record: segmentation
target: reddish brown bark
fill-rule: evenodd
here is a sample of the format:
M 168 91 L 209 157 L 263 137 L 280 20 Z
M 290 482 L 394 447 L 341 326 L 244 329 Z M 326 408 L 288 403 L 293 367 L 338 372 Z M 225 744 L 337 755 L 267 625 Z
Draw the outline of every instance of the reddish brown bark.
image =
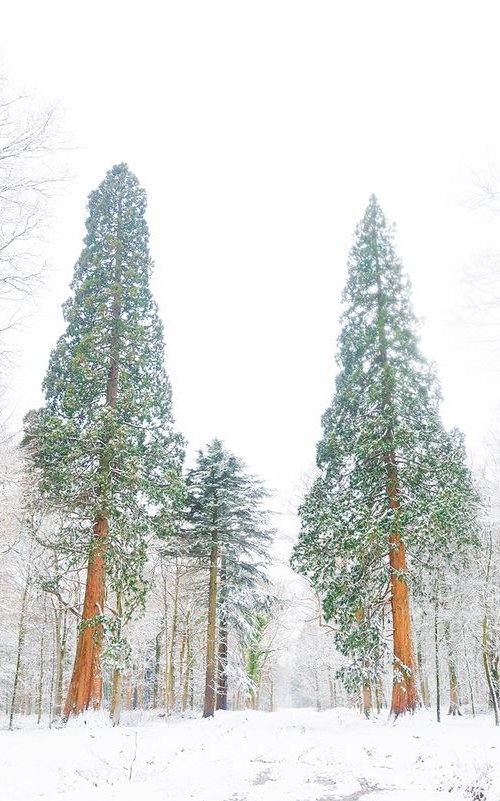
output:
M 94 539 L 92 552 L 89 559 L 82 620 L 77 646 L 74 667 L 64 711 L 65 721 L 72 714 L 78 714 L 90 708 L 96 710 L 100 708 L 102 700 L 102 682 L 101 659 L 103 630 L 99 615 L 103 615 L 105 596 L 105 569 L 104 565 L 106 542 L 108 531 L 108 521 L 104 518 L 97 518 L 94 523 L 93 534 Z
M 391 573 L 391 602 L 393 629 L 393 664 L 394 674 L 391 709 L 391 715 L 396 717 L 407 712 L 414 712 L 417 702 L 414 661 L 412 643 L 411 622 L 405 546 L 400 537 L 398 525 L 399 502 L 397 480 L 397 473 L 394 454 L 390 454 L 387 462 L 389 506 L 395 511 L 395 525 L 389 541 L 389 557 Z
M 405 547 L 396 531 L 390 539 L 391 590 L 392 588 L 391 602 L 393 625 L 394 678 L 391 708 L 391 714 L 397 716 L 406 712 L 413 712 L 416 707 L 416 695 L 414 662 L 411 635 L 411 624 L 408 587 L 406 579 L 407 572 Z

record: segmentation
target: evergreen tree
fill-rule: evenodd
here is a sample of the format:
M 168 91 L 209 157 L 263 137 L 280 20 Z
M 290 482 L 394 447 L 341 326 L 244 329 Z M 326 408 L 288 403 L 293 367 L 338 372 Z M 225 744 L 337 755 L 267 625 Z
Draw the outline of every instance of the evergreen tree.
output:
M 125 164 L 114 165 L 96 191 L 90 193 L 84 247 L 75 268 L 70 299 L 63 308 L 67 327 L 51 356 L 44 384 L 45 405 L 27 416 L 25 441 L 40 494 L 49 509 L 59 510 L 64 522 L 59 540 L 51 545 L 70 555 L 76 567 L 88 566 L 83 611 L 72 678 L 65 708 L 65 718 L 89 708 L 100 708 L 102 697 L 102 665 L 103 635 L 109 628 L 105 593 L 116 592 L 118 617 L 113 628 L 119 632 L 122 616 L 126 618 L 144 599 L 143 571 L 148 539 L 153 533 L 167 533 L 183 500 L 181 479 L 182 439 L 173 431 L 170 384 L 165 370 L 163 329 L 149 285 L 152 263 L 149 255 L 145 192 Z
M 197 558 L 209 571 L 207 642 L 204 717 L 213 716 L 216 707 L 217 685 L 217 663 L 219 663 L 219 680 L 222 697 L 227 699 L 227 652 L 229 627 L 243 624 L 246 617 L 250 621 L 250 610 L 264 582 L 263 564 L 267 559 L 272 533 L 268 525 L 268 513 L 262 505 L 268 494 L 260 481 L 246 472 L 243 462 L 225 449 L 222 443 L 216 439 L 209 443 L 205 449 L 199 451 L 196 466 L 188 472 L 187 480 L 188 502 L 188 523 L 187 542 L 190 555 Z M 217 654 L 217 618 L 219 618 L 219 648 Z M 224 702 L 218 708 L 226 707 Z
M 369 705 L 368 690 L 378 683 L 385 649 L 384 610 L 390 601 L 393 639 L 393 689 L 391 710 L 394 716 L 415 709 L 416 693 L 409 592 L 416 585 L 421 567 L 446 556 L 473 534 L 475 497 L 460 434 L 445 432 L 439 416 L 440 393 L 435 375 L 419 351 L 415 318 L 411 306 L 409 284 L 393 246 L 392 231 L 373 195 L 357 229 L 349 260 L 338 352 L 339 371 L 333 402 L 322 417 L 323 435 L 317 450 L 318 476 L 300 508 L 301 532 L 292 560 L 295 568 L 309 577 L 324 599 L 324 615 L 337 626 L 336 642 L 351 664 L 344 676 L 348 684 L 364 687 L 365 705 Z
M 226 553 L 222 552 L 219 572 L 218 623 L 217 693 L 216 709 L 227 709 L 229 648 L 229 637 L 231 633 L 236 652 L 241 658 L 253 636 L 254 626 L 256 615 L 268 613 L 271 600 L 267 576 L 261 564 L 248 561 L 235 549 L 227 549 Z M 241 662 L 240 669 L 245 666 Z

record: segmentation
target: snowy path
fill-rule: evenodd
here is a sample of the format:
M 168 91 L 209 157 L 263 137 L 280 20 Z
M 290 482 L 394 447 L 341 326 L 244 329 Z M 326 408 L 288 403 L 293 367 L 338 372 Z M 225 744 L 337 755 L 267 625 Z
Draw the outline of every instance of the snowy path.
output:
M 464 798 L 468 801 L 497 801 L 500 797 L 497 781 L 500 770 L 500 733 L 494 729 L 490 717 L 477 720 L 446 719 L 440 727 L 422 714 L 391 727 L 384 720 L 364 721 L 357 713 L 347 710 L 322 712 L 294 709 L 272 713 L 238 712 L 218 713 L 214 720 L 136 720 L 136 724 L 113 729 L 97 720 L 90 725 L 74 725 L 58 730 L 27 728 L 12 732 L 0 731 L 0 798 L 4 801 L 119 801 L 305 801 L 432 801 Z

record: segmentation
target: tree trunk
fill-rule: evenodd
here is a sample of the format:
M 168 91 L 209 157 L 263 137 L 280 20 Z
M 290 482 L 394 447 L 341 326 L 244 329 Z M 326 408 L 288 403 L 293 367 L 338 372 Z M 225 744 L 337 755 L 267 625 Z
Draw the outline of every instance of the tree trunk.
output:
M 164 605 L 164 626 L 165 648 L 165 675 L 164 679 L 165 709 L 167 718 L 169 714 L 169 638 L 168 615 L 168 604 L 167 581 L 167 576 L 164 574 L 163 579 L 164 583 L 163 587 Z
M 179 587 L 179 567 L 176 559 L 175 581 L 174 588 L 174 600 L 172 614 L 172 621 L 169 658 L 168 671 L 166 689 L 168 701 L 167 704 L 169 710 L 173 710 L 175 705 L 175 650 L 177 634 L 178 603 Z
M 364 683 L 363 686 L 362 696 L 363 702 L 363 713 L 367 719 L 370 717 L 372 709 L 372 695 L 370 686 L 368 683 Z
M 44 620 L 41 633 L 40 642 L 39 678 L 39 685 L 37 707 L 37 724 L 40 724 L 42 716 L 43 702 L 43 684 L 45 672 L 44 669 L 45 662 L 44 661 L 44 653 L 45 633 L 47 626 L 47 622 L 46 595 L 44 598 Z
M 445 635 L 448 653 L 448 668 L 449 680 L 450 700 L 448 714 L 454 716 L 461 715 L 460 708 L 460 704 L 458 692 L 458 685 L 456 665 L 452 647 L 450 628 L 449 622 L 445 628 Z
M 103 643 L 103 627 L 102 620 L 105 598 L 105 554 L 108 531 L 108 520 L 104 518 L 97 518 L 94 523 L 93 532 L 93 548 L 89 559 L 82 620 L 80 627 L 74 666 L 64 710 L 64 721 L 72 714 L 77 715 L 90 708 L 94 710 L 100 709 L 102 701 L 102 678 L 101 659 Z
M 112 674 L 112 679 L 110 715 L 114 727 L 119 725 L 122 706 L 122 667 L 119 663 L 113 667 Z M 118 620 L 117 623 L 117 632 L 118 638 L 121 638 L 122 614 L 122 609 L 121 592 L 116 592 L 116 607 Z
M 206 656 L 206 669 L 204 703 L 203 716 L 204 718 L 213 716 L 215 711 L 216 691 L 215 683 L 216 677 L 216 627 L 217 605 L 217 585 L 218 563 L 218 549 L 217 540 L 214 534 L 211 550 L 210 559 L 209 600 L 208 614 Z
M 490 659 L 491 673 L 493 686 L 497 701 L 497 707 L 500 706 L 500 673 L 499 666 L 500 658 L 497 653 L 495 656 L 490 654 Z
M 372 695 L 369 680 L 365 677 L 363 680 L 361 706 L 363 712 L 366 718 L 369 718 L 372 710 Z M 365 618 L 365 609 L 361 606 L 356 613 L 356 619 L 361 627 Z M 368 673 L 369 669 L 369 664 L 367 659 L 364 664 L 365 671 Z
M 184 682 L 185 657 L 187 644 L 187 632 L 185 627 L 184 627 L 181 639 L 181 644 L 179 658 L 179 667 L 178 671 L 179 677 L 179 690 L 181 702 L 182 707 L 182 702 Z
M 218 686 L 216 706 L 217 710 L 227 710 L 228 696 L 227 662 L 228 658 L 228 632 L 226 627 L 220 629 L 219 635 L 218 652 Z
M 119 668 L 114 668 L 112 675 L 112 689 L 111 693 L 110 716 L 114 727 L 115 726 L 119 725 L 122 706 L 122 670 Z
M 192 667 L 191 662 L 190 625 L 189 624 L 190 614 L 188 611 L 186 618 L 185 640 L 186 644 L 185 649 L 185 662 L 183 676 L 182 709 L 183 713 L 187 709 L 189 701 L 189 695 L 190 679 Z
M 162 633 L 160 629 L 155 638 L 155 647 L 154 668 L 153 691 L 153 708 L 157 708 L 159 704 L 159 679 L 161 655 L 161 637 Z
M 475 709 L 474 694 L 471 674 L 468 653 L 467 649 L 466 642 L 465 628 L 463 626 L 462 631 L 464 650 L 465 661 L 466 665 L 467 676 L 469 689 L 471 704 L 472 717 L 475 718 Z
M 448 714 L 453 716 L 457 715 L 461 715 L 458 691 L 458 683 L 457 679 L 456 666 L 452 658 L 450 659 L 449 664 L 450 699 L 449 709 Z
M 491 702 L 494 710 L 495 726 L 500 726 L 500 716 L 499 705 L 496 690 L 492 679 L 489 648 L 488 623 L 488 619 L 486 614 L 483 619 L 482 648 L 483 663 Z
M 386 706 L 386 702 L 383 689 L 382 682 L 379 676 L 376 681 L 374 690 L 375 696 L 375 702 L 376 706 L 377 714 L 380 714 L 382 707 Z
M 399 517 L 399 504 L 395 456 L 393 452 L 387 460 L 388 492 L 390 507 L 394 509 L 396 523 L 389 541 L 389 558 L 391 574 L 391 603 L 393 630 L 393 685 L 391 709 L 391 715 L 396 717 L 407 712 L 413 713 L 416 707 L 416 686 L 411 634 L 411 623 L 405 546 L 400 537 L 398 525 Z
M 329 704 L 330 708 L 334 708 L 336 706 L 335 691 L 334 684 L 331 673 L 330 668 L 327 668 L 327 672 L 329 692 Z
M 495 685 L 494 679 L 492 673 L 491 647 L 488 629 L 489 623 L 489 610 L 488 597 L 491 565 L 493 554 L 493 538 L 491 530 L 489 536 L 488 558 L 487 565 L 485 587 L 485 610 L 483 619 L 482 634 L 482 654 L 487 683 L 494 712 L 495 724 L 497 727 L 500 723 L 500 702 L 498 689 Z
M 227 615 L 224 606 L 225 600 L 225 584 L 226 578 L 224 558 L 221 561 L 220 584 L 220 593 L 219 591 L 221 609 L 219 616 L 219 630 L 218 653 L 217 668 L 218 672 L 217 685 L 217 693 L 216 706 L 217 710 L 227 710 L 228 688 L 227 666 L 228 662 L 228 636 Z
M 437 722 L 440 722 L 441 717 L 440 712 L 440 671 L 439 648 L 439 633 L 438 622 L 439 600 L 439 573 L 436 584 L 436 587 L 434 617 L 434 637 L 435 659 L 435 669 L 436 691 L 436 714 Z
M 67 610 L 62 608 L 60 604 L 56 607 L 54 604 L 55 649 L 55 658 L 56 662 L 55 669 L 55 693 L 53 717 L 57 719 L 61 717 L 63 710 L 63 692 L 64 670 L 64 659 L 65 655 L 68 629 L 67 624 Z
M 26 632 L 26 626 L 25 624 L 27 597 L 31 579 L 29 571 L 28 572 L 22 595 L 18 632 L 17 657 L 12 693 L 11 698 L 9 721 L 9 730 L 12 730 L 19 682 L 21 672 L 22 654 Z M 31 561 L 31 553 L 29 558 Z
M 428 679 L 424 664 L 421 643 L 419 637 L 417 648 L 417 660 L 418 672 L 420 680 L 420 687 L 421 701 L 424 707 L 430 708 L 430 695 Z

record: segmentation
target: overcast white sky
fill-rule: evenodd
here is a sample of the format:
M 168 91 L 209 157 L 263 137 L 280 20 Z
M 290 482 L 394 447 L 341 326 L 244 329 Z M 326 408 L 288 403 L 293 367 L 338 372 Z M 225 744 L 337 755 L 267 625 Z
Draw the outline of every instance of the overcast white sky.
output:
M 499 45 L 500 6 L 493 2 L 332 2 L 237 2 L 116 2 L 18 1 L 3 6 L 0 45 L 3 63 L 12 80 L 46 102 L 60 104 L 63 128 L 76 146 L 66 157 L 74 179 L 55 209 L 55 224 L 47 245 L 53 273 L 22 338 L 15 401 L 17 417 L 41 401 L 40 387 L 49 353 L 63 327 L 60 305 L 65 298 L 84 232 L 86 198 L 112 164 L 125 159 L 148 191 L 152 254 L 155 260 L 154 290 L 166 325 L 168 370 L 173 384 L 176 420 L 194 448 L 218 434 L 286 500 L 314 459 L 322 412 L 332 397 L 340 296 L 352 233 L 371 192 L 376 192 L 388 217 L 398 223 L 398 247 L 413 282 L 415 311 L 423 318 L 423 349 L 437 363 L 445 397 L 445 421 L 463 427 L 474 450 L 490 426 L 500 387 L 499 351 L 461 323 L 456 304 L 462 301 L 461 271 L 487 249 L 500 251 L 500 217 L 467 208 L 474 172 L 500 165 Z

